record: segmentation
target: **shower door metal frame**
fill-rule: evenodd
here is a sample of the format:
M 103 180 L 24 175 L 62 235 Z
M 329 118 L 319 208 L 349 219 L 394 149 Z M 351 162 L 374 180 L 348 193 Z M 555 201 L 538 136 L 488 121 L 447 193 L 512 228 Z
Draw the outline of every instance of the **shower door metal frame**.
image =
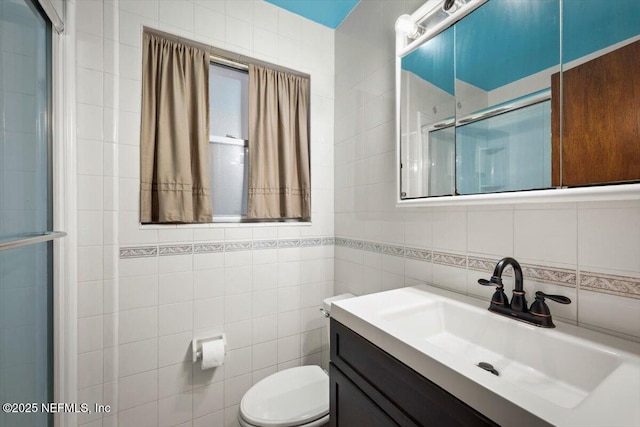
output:
M 76 137 L 75 133 L 76 121 L 76 96 L 75 91 L 76 65 L 75 46 L 76 42 L 75 25 L 75 2 L 63 0 L 64 16 L 50 16 L 53 28 L 51 36 L 51 103 L 50 113 L 51 149 L 53 230 L 67 230 L 67 234 L 63 239 L 53 239 L 53 398 L 54 402 L 78 403 L 77 360 L 77 292 L 77 194 Z M 54 413 L 54 427 L 76 427 L 78 422 L 76 413 Z M 34 0 L 42 3 L 51 3 L 51 0 Z M 52 8 L 42 7 L 48 15 Z
M 32 236 L 25 237 L 14 240 L 3 242 L 0 243 L 0 251 L 8 250 L 39 243 L 47 242 L 59 238 L 64 237 L 68 234 L 66 232 L 52 231 L 50 232 L 46 232 Z

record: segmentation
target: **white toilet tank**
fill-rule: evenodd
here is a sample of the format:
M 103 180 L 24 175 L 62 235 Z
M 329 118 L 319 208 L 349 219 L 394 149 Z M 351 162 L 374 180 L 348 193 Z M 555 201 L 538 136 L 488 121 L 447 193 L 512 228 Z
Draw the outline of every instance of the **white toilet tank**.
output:
M 329 395 L 329 378 L 327 373 L 318 366 L 311 365 L 291 368 L 280 371 L 265 378 L 257 383 L 246 392 L 241 401 L 238 413 L 238 423 L 244 427 L 311 427 L 328 425 L 330 408 Z M 354 294 L 342 294 L 323 300 L 323 305 L 320 309 L 326 317 L 325 323 L 328 328 L 332 302 L 354 297 Z
M 350 293 L 346 293 L 324 299 L 320 311 L 324 314 L 325 318 L 324 322 L 326 327 L 329 340 L 328 342 L 330 342 L 329 320 L 331 312 L 331 307 L 333 302 L 341 300 L 355 297 L 356 296 Z

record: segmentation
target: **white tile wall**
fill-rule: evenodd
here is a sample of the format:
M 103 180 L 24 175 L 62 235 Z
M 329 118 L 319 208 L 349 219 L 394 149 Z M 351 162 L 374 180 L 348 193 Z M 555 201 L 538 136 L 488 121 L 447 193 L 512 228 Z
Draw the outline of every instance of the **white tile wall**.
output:
M 538 261 L 545 261 L 575 265 L 577 261 L 577 208 L 574 206 L 569 208 L 545 209 L 516 209 L 514 213 L 514 253 L 516 257 L 529 258 Z
M 244 392 L 259 378 L 288 366 L 321 362 L 322 341 L 316 338 L 321 324 L 317 308 L 323 297 L 333 294 L 333 252 L 325 247 L 196 254 L 118 260 L 118 247 L 217 241 L 246 241 L 264 239 L 333 236 L 333 56 L 334 46 L 333 31 L 260 0 L 125 0 L 71 1 L 76 10 L 79 261 L 79 394 L 86 402 L 112 402 L 116 411 L 103 418 L 104 425 L 136 426 L 181 425 L 236 425 L 237 406 Z M 138 220 L 139 139 L 141 80 L 141 27 L 148 26 L 311 74 L 313 224 L 304 226 L 187 226 L 139 227 Z M 203 372 L 191 363 L 190 344 L 192 336 L 219 328 L 227 333 L 229 353 L 224 367 Z M 80 423 L 101 423 L 99 414 L 81 418 Z
M 490 259 L 513 256 L 523 263 L 636 278 L 640 278 L 640 202 L 486 206 L 480 207 L 400 209 L 395 207 L 395 171 L 393 99 L 394 89 L 394 21 L 400 14 L 414 12 L 424 2 L 420 0 L 390 1 L 361 1 L 335 32 L 335 181 L 335 232 L 337 237 L 428 249 L 436 251 Z M 337 246 L 335 250 L 335 291 L 360 294 L 426 282 L 488 300 L 493 290 L 478 286 L 476 280 L 487 273 L 435 263 L 419 261 Z M 575 302 L 568 306 L 552 306 L 552 312 L 562 319 L 640 341 L 640 299 L 592 292 L 587 290 L 527 280 L 525 284 L 529 293 L 538 289 L 569 296 Z
M 578 210 L 578 232 L 580 237 L 578 247 L 578 262 L 583 266 L 636 272 L 640 258 L 640 202 L 631 203 L 624 203 L 596 205 L 586 205 Z M 625 247 L 624 251 L 618 250 Z

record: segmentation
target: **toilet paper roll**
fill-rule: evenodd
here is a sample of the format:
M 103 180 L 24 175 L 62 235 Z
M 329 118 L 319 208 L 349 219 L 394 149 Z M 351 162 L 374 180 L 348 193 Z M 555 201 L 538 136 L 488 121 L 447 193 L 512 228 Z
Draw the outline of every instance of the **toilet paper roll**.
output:
M 221 366 L 224 362 L 225 352 L 224 339 L 216 339 L 218 340 L 206 341 L 202 343 L 202 362 L 201 369 L 204 370 Z

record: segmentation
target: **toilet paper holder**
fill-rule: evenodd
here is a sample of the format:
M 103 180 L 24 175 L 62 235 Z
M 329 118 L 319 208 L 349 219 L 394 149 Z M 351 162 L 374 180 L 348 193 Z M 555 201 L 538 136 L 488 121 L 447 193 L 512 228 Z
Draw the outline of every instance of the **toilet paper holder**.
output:
M 203 343 L 222 339 L 225 351 L 225 356 L 227 352 L 226 347 L 227 342 L 225 333 L 221 332 L 215 332 L 215 333 L 204 336 L 193 338 L 192 343 L 192 359 L 193 363 L 194 363 L 202 359 L 202 347 Z

